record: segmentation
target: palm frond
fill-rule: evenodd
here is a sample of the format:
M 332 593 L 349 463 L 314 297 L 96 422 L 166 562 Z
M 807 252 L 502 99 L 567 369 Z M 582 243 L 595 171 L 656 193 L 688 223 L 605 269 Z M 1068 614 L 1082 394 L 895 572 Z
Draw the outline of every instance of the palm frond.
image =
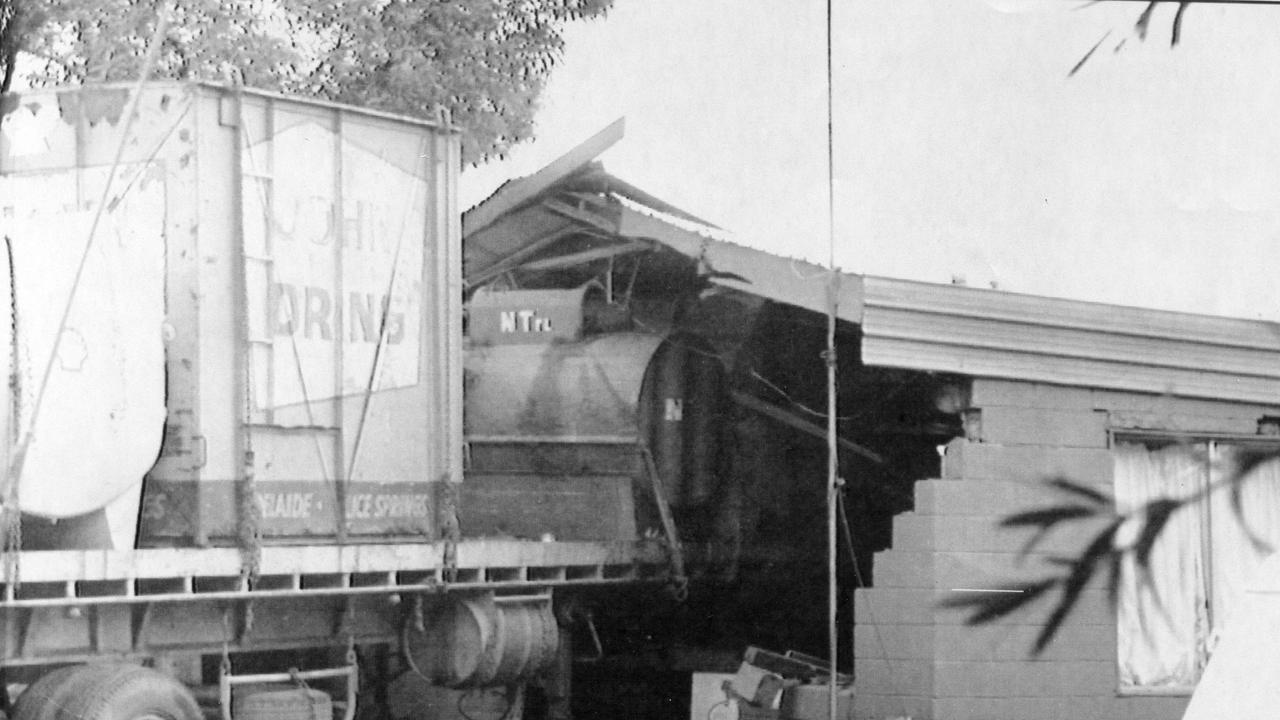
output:
M 1023 557 L 1031 553 L 1054 527 L 1066 522 L 1097 516 L 1103 510 L 1096 506 L 1087 506 L 1079 504 L 1064 504 L 1066 505 L 1053 506 L 1011 515 L 1001 521 L 1000 526 L 1008 528 L 1025 527 L 1033 527 L 1037 529 L 1024 545 L 1020 552 Z
M 1071 480 L 1064 476 L 1056 476 L 1050 478 L 1046 481 L 1049 486 L 1063 492 L 1075 495 L 1088 501 L 1095 505 L 1110 506 L 1113 501 L 1111 497 L 1091 487 Z
M 1222 481 L 1229 486 L 1231 508 L 1237 520 L 1254 549 L 1260 552 L 1268 553 L 1274 550 L 1273 545 L 1256 532 L 1246 516 L 1244 506 L 1244 489 L 1246 482 L 1255 477 L 1252 473 L 1261 466 L 1280 457 L 1280 452 L 1273 448 L 1249 449 L 1239 450 L 1234 457 L 1235 462 L 1232 472 Z
M 1084 590 L 1102 562 L 1108 560 L 1117 552 L 1114 541 L 1116 532 L 1123 520 L 1118 517 L 1098 534 L 1076 560 L 1066 577 L 1059 580 L 1061 591 L 1059 602 L 1046 621 L 1036 639 L 1033 650 L 1034 655 L 1041 654 L 1055 636 L 1081 598 Z

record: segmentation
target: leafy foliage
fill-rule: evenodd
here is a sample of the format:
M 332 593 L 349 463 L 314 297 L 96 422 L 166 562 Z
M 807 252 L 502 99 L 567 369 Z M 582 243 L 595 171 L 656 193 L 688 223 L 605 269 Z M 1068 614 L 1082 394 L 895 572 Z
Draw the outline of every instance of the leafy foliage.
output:
M 464 131 L 464 159 L 470 163 L 504 153 L 514 144 L 531 137 L 537 99 L 563 50 L 563 29 L 570 22 L 603 16 L 614 0 L 184 0 L 169 2 L 170 26 L 151 76 L 242 83 L 253 87 L 306 94 L 431 119 L 446 111 Z M 9 78 L 18 50 L 31 54 L 38 66 L 30 80 L 37 85 L 134 79 L 139 73 L 147 39 L 156 25 L 159 4 L 137 0 L 0 0 L 0 68 Z
M 1048 645 L 1076 605 L 1085 587 L 1101 567 L 1110 570 L 1109 591 L 1114 593 L 1118 590 L 1120 555 L 1116 550 L 1115 536 L 1125 519 L 1114 512 L 1110 498 L 1089 487 L 1075 483 L 1065 478 L 1052 478 L 1049 485 L 1072 498 L 1069 502 L 1008 516 L 1000 525 L 1009 528 L 1035 528 L 1035 533 L 1022 550 L 1024 554 L 1032 551 L 1042 538 L 1054 528 L 1066 523 L 1088 519 L 1109 518 L 1106 524 L 1077 558 L 1052 557 L 1051 562 L 1062 569 L 1061 573 L 1029 583 L 1009 583 L 995 592 L 960 596 L 944 602 L 943 606 L 973 610 L 966 622 L 970 625 L 989 623 L 1004 617 L 1055 591 L 1059 593 L 1059 599 L 1036 639 L 1033 651 L 1037 655 Z
M 1141 42 L 1145 41 L 1150 31 L 1155 11 L 1162 4 L 1176 4 L 1176 9 L 1170 25 L 1169 35 L 1171 46 L 1177 46 L 1181 39 L 1183 21 L 1186 10 L 1198 0 L 1147 0 L 1145 7 L 1140 12 L 1134 24 L 1133 30 Z M 1068 74 L 1073 75 L 1079 71 L 1106 41 L 1112 33 L 1108 32 L 1087 51 Z M 1112 51 L 1117 52 L 1123 48 L 1127 38 L 1119 41 Z M 1090 4 L 1097 4 L 1108 0 L 1091 0 Z M 1219 2 L 1231 2 L 1231 0 L 1215 0 Z
M 1233 512 L 1240 521 L 1242 527 L 1254 548 L 1260 551 L 1269 552 L 1274 549 L 1269 543 L 1258 535 L 1248 522 L 1244 513 L 1243 500 L 1243 482 L 1237 481 L 1230 484 L 1230 501 Z M 1235 473 L 1237 478 L 1247 477 L 1255 469 L 1261 465 L 1276 458 L 1277 454 L 1274 450 L 1264 449 L 1245 449 L 1237 452 Z
M 0 93 L 6 92 L 10 89 L 14 76 L 17 56 L 23 45 L 23 41 L 33 24 L 38 24 L 38 20 L 22 0 L 0 0 Z
M 1175 46 L 1180 42 L 1182 22 L 1185 12 L 1194 0 L 1181 0 L 1176 3 L 1177 7 L 1171 24 L 1170 35 L 1171 46 Z M 1152 17 L 1161 0 L 1151 0 L 1140 14 L 1135 24 L 1135 29 L 1140 39 L 1145 40 L 1150 28 Z

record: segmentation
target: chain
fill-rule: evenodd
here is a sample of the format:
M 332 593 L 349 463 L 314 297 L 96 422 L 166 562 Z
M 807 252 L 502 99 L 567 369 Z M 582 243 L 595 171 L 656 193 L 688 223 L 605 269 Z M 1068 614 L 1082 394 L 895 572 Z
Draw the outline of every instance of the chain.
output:
M 457 578 L 457 545 L 461 538 L 461 530 L 458 514 L 457 491 L 453 482 L 446 480 L 439 484 L 437 517 L 440 525 L 439 535 L 444 542 L 443 566 L 443 578 L 445 582 L 454 582 Z
M 412 629 L 419 633 L 424 633 L 426 629 L 424 614 L 423 610 L 424 606 L 424 601 L 422 595 L 414 595 L 412 599 L 410 620 Z
M 231 634 L 230 623 L 230 605 L 223 610 L 222 620 L 223 636 L 221 662 L 220 667 L 223 675 L 230 675 L 232 671 L 229 647 Z
M 344 601 L 344 607 L 343 618 L 341 622 L 340 631 L 345 634 L 346 642 L 346 661 L 348 665 L 356 665 L 356 659 L 354 633 L 354 624 L 356 619 L 355 604 L 349 596 Z
M 244 602 L 243 609 L 243 623 L 240 632 L 240 639 L 246 639 L 252 633 L 255 622 L 255 608 L 253 599 L 249 599 Z
M 352 693 L 351 688 L 353 684 L 358 682 L 357 678 L 359 673 L 358 662 L 353 630 L 348 629 L 347 638 L 347 644 L 345 656 L 346 662 L 351 674 L 347 678 L 349 698 Z M 354 622 L 354 606 L 348 602 L 348 609 L 349 615 L 348 628 L 350 628 Z M 312 720 L 323 720 L 317 716 Z M 316 710 L 313 705 L 313 711 Z
M 237 512 L 237 531 L 241 560 L 241 574 L 248 588 L 258 580 L 261 558 L 261 509 L 256 501 L 255 461 L 252 432 L 250 428 L 253 418 L 253 393 L 254 383 L 252 350 L 248 340 L 248 319 L 242 319 L 242 364 L 243 402 L 240 432 L 242 439 L 242 478 L 240 483 Z M 242 134 L 237 137 L 238 146 L 235 151 L 235 169 L 240 184 L 244 182 L 243 156 L 249 139 L 243 132 L 242 118 L 237 117 L 237 126 L 242 128 Z M 244 219 L 243 196 L 241 192 L 238 220 L 240 227 L 242 257 L 237 260 L 244 265 L 243 248 Z M 237 115 L 242 112 L 242 88 L 238 83 L 234 89 Z M 241 301 L 246 309 L 251 305 L 247 281 L 245 281 Z
M 19 322 L 16 279 L 12 241 L 7 235 L 5 241 L 9 274 L 11 339 L 9 388 L 11 401 L 8 444 L 9 453 L 19 450 L 20 428 L 24 406 L 22 393 L 26 386 L 26 365 L 23 361 L 19 339 Z M 22 529 L 18 478 L 11 475 L 8 479 L 0 520 L 4 525 L 3 545 L 0 549 L 4 554 L 4 569 L 6 581 L 15 592 L 20 584 L 20 558 L 22 546 Z
M 411 673 L 425 680 L 430 684 L 430 680 L 419 667 L 414 659 L 409 640 L 411 632 L 425 633 L 425 625 L 423 611 L 423 599 L 421 595 L 414 595 L 412 601 L 409 612 L 404 618 L 401 627 L 401 644 L 402 658 Z
M 251 589 L 258 579 L 261 559 L 261 530 L 260 521 L 261 509 L 256 500 L 254 472 L 254 452 L 247 448 L 244 454 L 243 476 L 239 486 L 237 518 L 238 541 L 241 559 L 241 576 L 246 588 Z M 244 431 L 246 444 L 251 443 L 247 427 Z

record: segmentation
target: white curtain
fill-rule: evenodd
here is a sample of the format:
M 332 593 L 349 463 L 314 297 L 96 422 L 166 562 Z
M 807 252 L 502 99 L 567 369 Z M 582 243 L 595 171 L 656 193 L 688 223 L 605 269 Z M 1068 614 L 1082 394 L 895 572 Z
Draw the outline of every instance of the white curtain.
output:
M 1150 576 L 1144 581 L 1131 557 L 1125 561 L 1118 606 L 1118 652 L 1121 687 L 1170 688 L 1194 686 L 1224 628 L 1239 620 L 1243 588 L 1269 553 L 1280 548 L 1280 459 L 1260 464 L 1241 481 L 1241 514 L 1233 509 L 1230 490 L 1223 488 L 1214 492 L 1207 503 L 1191 504 L 1176 512 L 1155 545 L 1150 564 Z M 1135 443 L 1118 443 L 1114 451 L 1116 507 L 1121 512 L 1131 512 L 1160 497 L 1184 497 L 1238 473 L 1240 449 L 1224 444 L 1184 444 L 1155 448 Z M 1256 545 L 1251 535 L 1264 543 Z
M 1205 639 L 1205 652 L 1210 654 L 1223 629 L 1235 621 L 1242 603 L 1242 591 L 1263 560 L 1275 549 L 1280 549 L 1280 460 L 1268 460 L 1243 478 L 1240 486 L 1242 506 L 1239 514 L 1233 509 L 1229 490 L 1218 491 L 1211 497 L 1209 519 L 1211 553 L 1209 561 L 1211 585 L 1211 633 Z M 1238 450 L 1229 446 L 1217 445 L 1215 451 L 1210 476 L 1215 480 L 1228 478 L 1237 473 Z M 1258 547 L 1250 538 L 1249 531 L 1267 547 Z
M 1150 558 L 1150 575 L 1141 574 L 1130 556 L 1125 562 L 1118 600 L 1118 658 L 1121 687 L 1190 687 L 1198 679 L 1202 656 L 1200 639 L 1208 635 L 1209 618 L 1207 609 L 1205 540 L 1202 505 L 1190 505 L 1174 513 L 1157 542 Z M 1205 445 L 1172 445 L 1154 450 L 1135 443 L 1118 443 L 1115 449 L 1115 489 L 1117 508 L 1121 513 L 1136 510 L 1149 501 L 1163 497 L 1184 497 L 1200 490 L 1208 480 L 1208 463 Z

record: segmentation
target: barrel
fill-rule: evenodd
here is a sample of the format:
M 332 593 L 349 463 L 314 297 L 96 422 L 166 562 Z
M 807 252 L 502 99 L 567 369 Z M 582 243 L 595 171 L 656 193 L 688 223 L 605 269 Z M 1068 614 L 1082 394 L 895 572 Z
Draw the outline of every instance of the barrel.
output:
M 549 597 L 498 597 L 489 593 L 475 596 L 452 596 L 442 601 L 427 614 L 427 623 L 424 631 L 411 630 L 406 636 L 406 651 L 420 671 L 437 685 L 454 688 L 485 687 L 507 684 L 527 679 L 547 669 L 555 660 L 559 644 L 559 634 Z

